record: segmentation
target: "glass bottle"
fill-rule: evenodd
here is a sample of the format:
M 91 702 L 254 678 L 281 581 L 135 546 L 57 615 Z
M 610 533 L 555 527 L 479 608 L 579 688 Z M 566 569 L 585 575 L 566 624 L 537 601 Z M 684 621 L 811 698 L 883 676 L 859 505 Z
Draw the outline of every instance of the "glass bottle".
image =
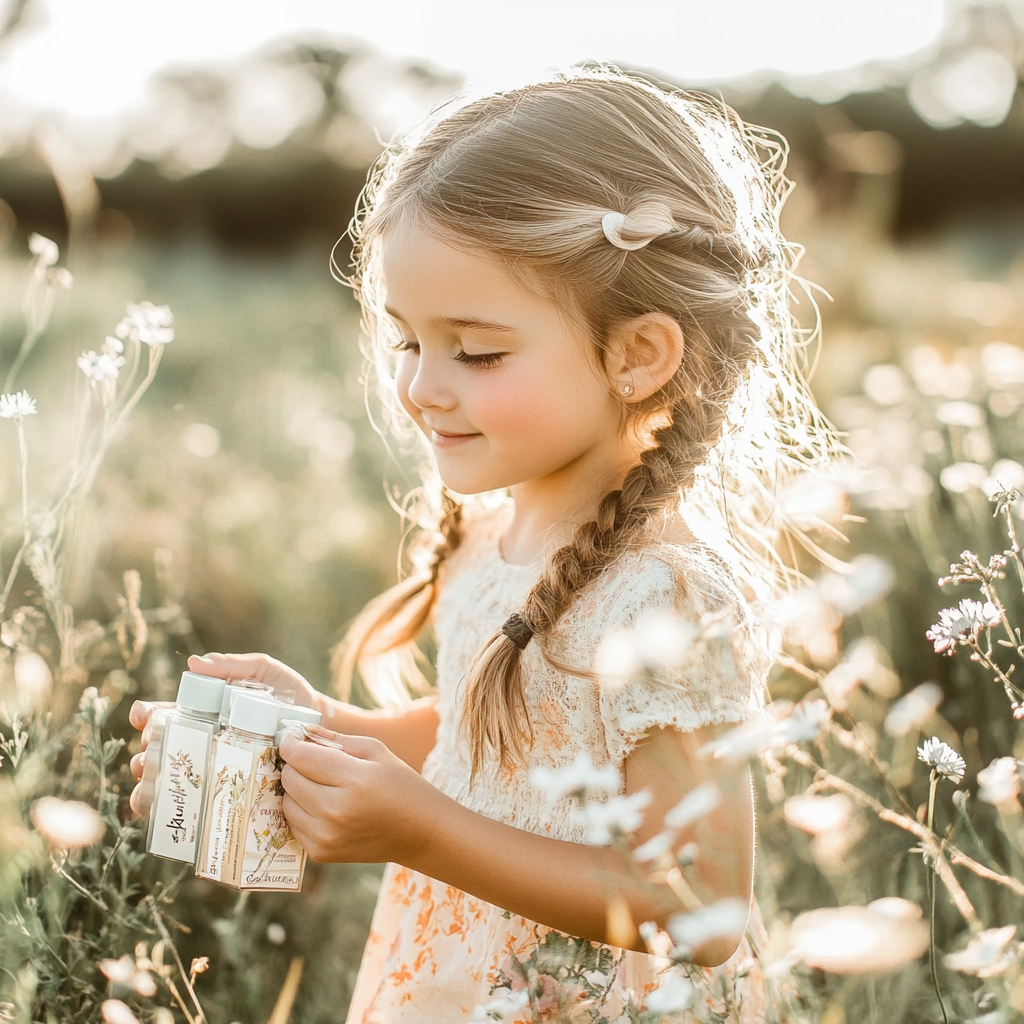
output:
M 290 705 L 281 705 L 278 709 L 277 732 L 272 749 L 258 760 L 247 829 L 240 888 L 282 891 L 298 891 L 301 887 L 306 857 L 305 851 L 293 836 L 283 813 L 284 790 L 281 781 L 283 763 L 279 755 L 278 747 L 285 722 L 293 726 L 300 722 L 302 727 L 320 722 L 321 714 L 313 709 Z
M 218 729 L 218 715 L 225 685 L 223 680 L 186 671 L 182 674 L 174 708 L 156 708 L 151 718 L 151 735 L 143 777 L 143 804 L 151 802 L 146 850 L 154 855 L 194 864 L 200 831 L 210 751 Z
M 215 739 L 210 766 L 210 777 L 201 839 L 196 862 L 196 875 L 238 888 L 241 877 L 246 836 L 258 766 L 277 755 L 274 740 L 277 727 L 279 703 L 260 694 L 243 691 L 233 697 L 227 730 Z

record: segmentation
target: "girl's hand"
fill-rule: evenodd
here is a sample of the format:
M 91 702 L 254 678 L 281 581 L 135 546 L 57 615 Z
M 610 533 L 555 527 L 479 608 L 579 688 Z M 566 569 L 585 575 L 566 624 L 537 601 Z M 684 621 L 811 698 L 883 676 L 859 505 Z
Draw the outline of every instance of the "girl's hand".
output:
M 439 791 L 377 739 L 339 734 L 314 726 L 310 731 L 342 743 L 344 750 L 326 747 L 288 735 L 283 740 L 279 751 L 285 763 L 281 780 L 285 791 L 283 810 L 294 835 L 313 861 L 371 863 L 390 861 L 408 863 L 428 844 L 445 800 Z
M 303 676 L 285 664 L 265 654 L 256 653 L 246 654 L 230 654 L 210 653 L 203 656 L 190 656 L 188 660 L 189 670 L 201 674 L 226 679 L 252 679 L 272 685 L 275 696 L 290 698 L 295 704 L 320 710 L 317 700 L 319 693 Z
M 130 796 L 130 808 L 137 814 L 142 814 L 142 789 L 141 782 L 145 765 L 147 748 L 151 737 L 151 718 L 154 709 L 158 707 L 174 707 L 173 702 L 149 702 L 136 700 L 129 711 L 129 723 L 141 732 L 141 750 L 131 758 L 130 769 L 138 784 L 134 788 Z

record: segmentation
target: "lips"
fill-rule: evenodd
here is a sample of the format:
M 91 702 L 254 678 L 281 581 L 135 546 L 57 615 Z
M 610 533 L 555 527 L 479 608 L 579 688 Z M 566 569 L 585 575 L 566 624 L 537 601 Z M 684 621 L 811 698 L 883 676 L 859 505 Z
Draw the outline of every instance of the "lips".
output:
M 473 439 L 482 436 L 478 433 L 456 433 L 431 429 L 430 434 L 430 438 L 433 445 L 441 448 L 454 447 L 465 443 Z

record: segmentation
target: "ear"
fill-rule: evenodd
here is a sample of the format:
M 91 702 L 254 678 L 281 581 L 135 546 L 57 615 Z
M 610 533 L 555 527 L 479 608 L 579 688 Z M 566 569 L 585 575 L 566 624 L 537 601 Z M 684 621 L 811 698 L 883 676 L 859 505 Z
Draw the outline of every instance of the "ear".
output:
M 660 313 L 649 313 L 617 324 L 610 330 L 607 341 L 607 371 L 612 388 L 619 399 L 631 404 L 641 402 L 661 389 L 679 369 L 685 350 L 685 339 L 680 324 L 670 316 Z

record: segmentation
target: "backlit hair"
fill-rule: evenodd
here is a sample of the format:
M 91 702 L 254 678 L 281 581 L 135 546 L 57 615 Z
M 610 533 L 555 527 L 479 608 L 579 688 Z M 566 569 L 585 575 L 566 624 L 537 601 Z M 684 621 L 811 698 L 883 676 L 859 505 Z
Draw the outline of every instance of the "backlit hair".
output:
M 473 101 L 455 101 L 383 155 L 373 171 L 351 229 L 356 249 L 353 283 L 363 308 L 370 355 L 391 425 L 409 427 L 394 384 L 397 329 L 385 312 L 379 241 L 410 218 L 463 246 L 497 256 L 530 287 L 544 292 L 587 328 L 599 360 L 612 325 L 650 312 L 668 314 L 680 324 L 687 343 L 680 369 L 659 393 L 627 410 L 652 421 L 651 444 L 619 488 L 603 498 L 595 519 L 578 527 L 571 541 L 552 555 L 519 612 L 540 647 L 580 594 L 622 554 L 656 541 L 669 517 L 680 512 L 696 536 L 724 554 L 739 583 L 758 599 L 768 598 L 791 571 L 775 551 L 779 527 L 775 491 L 793 473 L 826 464 L 837 443 L 809 394 L 801 372 L 804 345 L 788 311 L 796 253 L 779 232 L 779 212 L 787 190 L 784 140 L 743 123 L 733 110 L 703 93 L 667 91 L 608 68 L 590 68 Z M 429 474 L 409 517 L 417 525 L 410 576 L 375 601 L 357 618 L 334 660 L 344 693 L 357 665 L 369 691 L 382 703 L 395 705 L 422 681 L 415 662 L 416 639 L 429 621 L 443 564 L 461 542 L 463 504 L 469 501 L 444 490 L 428 453 Z M 468 678 L 462 725 L 476 772 L 489 756 L 509 765 L 521 760 L 532 733 L 526 712 L 520 647 L 499 630 L 478 653 Z

